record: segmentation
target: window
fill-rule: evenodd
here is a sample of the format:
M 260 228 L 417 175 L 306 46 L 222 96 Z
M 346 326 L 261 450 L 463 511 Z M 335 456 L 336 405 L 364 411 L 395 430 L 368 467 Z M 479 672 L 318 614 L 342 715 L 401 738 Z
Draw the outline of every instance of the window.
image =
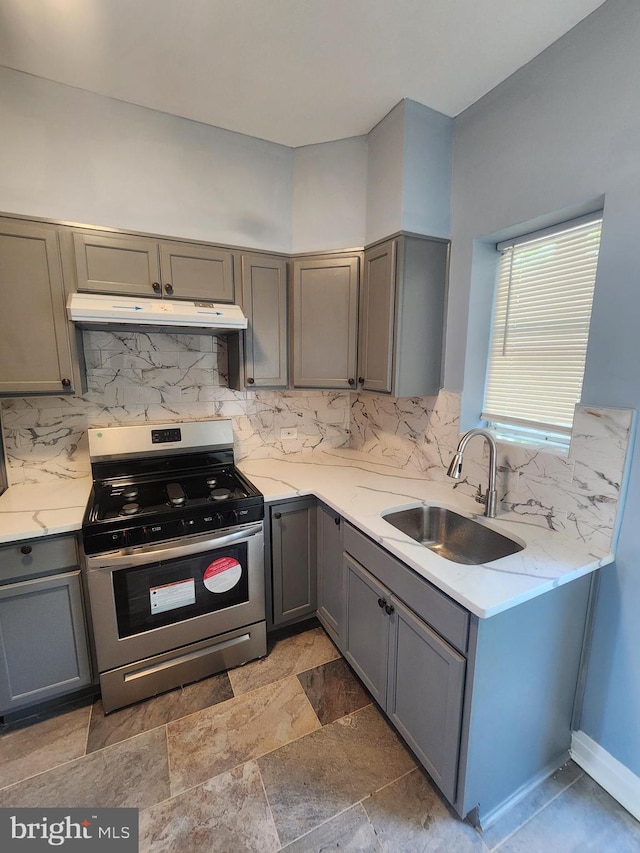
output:
M 566 443 L 571 431 L 575 405 L 580 399 L 584 370 L 603 214 L 599 213 L 550 229 L 499 244 L 500 257 L 482 418 L 493 424 L 504 437 L 544 440 Z

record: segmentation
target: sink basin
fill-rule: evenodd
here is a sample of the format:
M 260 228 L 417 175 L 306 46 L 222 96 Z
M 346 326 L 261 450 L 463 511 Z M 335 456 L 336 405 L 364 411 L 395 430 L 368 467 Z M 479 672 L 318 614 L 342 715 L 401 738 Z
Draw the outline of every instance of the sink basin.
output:
M 420 506 L 383 515 L 384 520 L 440 556 L 457 563 L 475 565 L 489 562 L 522 551 L 524 546 L 483 524 L 440 506 Z

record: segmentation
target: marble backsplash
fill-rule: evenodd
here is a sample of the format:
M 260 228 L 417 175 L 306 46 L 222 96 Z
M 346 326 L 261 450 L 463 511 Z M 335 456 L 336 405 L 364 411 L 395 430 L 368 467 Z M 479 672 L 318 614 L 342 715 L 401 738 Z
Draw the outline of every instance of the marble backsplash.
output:
M 321 391 L 235 391 L 228 388 L 226 338 L 202 335 L 148 333 L 88 332 L 83 333 L 87 372 L 87 393 L 81 397 L 38 397 L 5 399 L 1 402 L 3 426 L 10 484 L 43 482 L 48 480 L 83 477 L 90 473 L 86 430 L 91 427 L 115 426 L 140 422 L 169 422 L 217 417 L 233 417 L 236 458 L 287 454 L 320 447 L 335 448 L 349 445 L 350 402 L 348 393 Z M 297 439 L 280 440 L 280 429 L 297 427 Z
M 110 426 L 140 422 L 165 422 L 221 416 L 233 418 L 237 459 L 285 455 L 302 451 L 349 449 L 370 460 L 412 475 L 442 482 L 471 495 L 487 483 L 487 452 L 479 438 L 468 444 L 461 481 L 448 480 L 446 470 L 459 438 L 460 395 L 443 391 L 436 397 L 413 399 L 333 391 L 235 391 L 228 388 L 226 340 L 222 337 L 183 334 L 84 332 L 88 392 L 83 397 L 39 397 L 6 399 L 1 404 L 10 485 L 86 476 L 90 472 L 86 432 L 91 426 Z M 500 510 L 536 525 L 561 530 L 600 551 L 607 551 L 615 534 L 617 510 L 624 486 L 625 462 L 634 421 L 633 410 L 577 407 L 570 453 L 566 456 L 500 443 L 498 479 Z M 297 439 L 280 439 L 281 429 L 296 427 Z
M 562 531 L 599 552 L 608 552 L 615 537 L 619 504 L 624 495 L 625 477 L 635 420 L 635 410 L 580 406 L 576 408 L 569 455 L 529 448 L 514 443 L 498 442 L 498 474 L 497 481 L 499 512 L 532 524 Z M 462 476 L 459 481 L 450 480 L 445 474 L 459 439 L 460 395 L 442 391 L 436 398 L 396 399 L 353 394 L 350 423 L 351 447 L 411 474 L 446 483 L 468 495 L 476 495 L 479 484 L 486 491 L 488 475 L 488 450 L 485 442 L 477 438 L 470 442 L 465 452 Z

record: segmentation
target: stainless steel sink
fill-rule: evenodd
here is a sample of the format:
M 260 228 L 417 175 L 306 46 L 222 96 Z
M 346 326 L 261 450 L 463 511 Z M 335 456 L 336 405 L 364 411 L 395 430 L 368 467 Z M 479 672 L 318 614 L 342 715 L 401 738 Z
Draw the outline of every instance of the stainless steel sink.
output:
M 522 550 L 524 546 L 485 525 L 440 506 L 420 506 L 383 515 L 384 520 L 440 556 L 458 563 L 474 565 L 490 562 Z

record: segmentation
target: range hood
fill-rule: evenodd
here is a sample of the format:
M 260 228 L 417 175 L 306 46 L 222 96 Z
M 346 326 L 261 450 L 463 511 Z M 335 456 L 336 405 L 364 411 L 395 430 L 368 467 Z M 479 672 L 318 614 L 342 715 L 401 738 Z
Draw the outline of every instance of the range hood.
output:
M 230 304 L 139 298 L 83 293 L 73 293 L 68 297 L 67 308 L 68 317 L 81 328 L 96 329 L 132 328 L 151 326 L 171 332 L 199 332 L 220 333 L 247 329 L 247 320 L 239 306 Z

